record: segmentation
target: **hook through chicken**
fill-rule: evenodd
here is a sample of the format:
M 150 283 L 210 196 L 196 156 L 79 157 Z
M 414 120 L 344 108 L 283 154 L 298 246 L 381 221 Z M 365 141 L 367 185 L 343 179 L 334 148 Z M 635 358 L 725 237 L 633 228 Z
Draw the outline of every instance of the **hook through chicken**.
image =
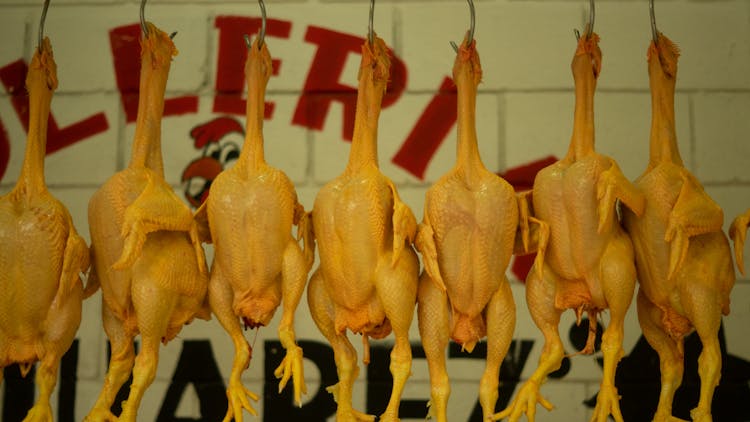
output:
M 49 6 L 50 0 L 45 0 L 43 5 L 43 9 L 41 15 L 39 27 L 38 44 L 38 49 L 42 50 L 41 49 L 44 36 L 44 28 L 46 17 L 47 11 Z
M 370 0 L 369 18 L 368 31 L 368 41 L 371 46 L 373 45 L 374 39 L 374 30 L 373 26 L 374 16 L 374 5 L 375 1 L 374 0 Z
M 265 35 L 266 31 L 266 19 L 267 21 L 266 14 L 265 5 L 263 0 L 257 0 L 260 6 L 261 12 L 261 29 L 258 38 L 258 49 L 260 50 L 264 42 Z M 249 36 L 245 34 L 244 36 L 246 43 L 248 49 L 251 48 L 251 41 Z
M 473 42 L 473 38 L 475 29 L 475 10 L 474 5 L 472 0 L 467 0 L 469 5 L 470 13 L 470 28 L 468 34 L 467 45 L 469 45 Z M 458 52 L 458 47 L 455 42 L 451 41 L 450 44 L 456 53 Z
M 589 36 L 593 34 L 593 30 L 595 18 L 595 7 L 594 0 L 589 0 L 590 7 L 589 10 L 589 17 L 588 22 L 586 26 L 586 35 Z M 574 29 L 574 33 L 578 41 L 580 38 L 580 32 L 576 29 Z
M 143 34 L 144 38 L 148 38 L 148 30 L 145 19 L 145 5 L 147 0 L 142 0 L 140 6 L 140 24 Z M 177 31 L 173 32 L 169 35 L 170 39 L 175 39 L 173 38 L 177 35 Z

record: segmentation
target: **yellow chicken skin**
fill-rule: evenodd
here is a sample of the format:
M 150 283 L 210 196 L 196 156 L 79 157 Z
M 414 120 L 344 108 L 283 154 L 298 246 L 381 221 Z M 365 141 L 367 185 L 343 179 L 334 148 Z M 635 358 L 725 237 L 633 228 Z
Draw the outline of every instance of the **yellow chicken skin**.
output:
M 722 231 L 723 211 L 706 193 L 695 177 L 684 167 L 676 142 L 674 102 L 678 49 L 666 36 L 659 34 L 656 43 L 652 42 L 648 51 L 648 68 L 652 98 L 652 118 L 649 162 L 645 171 L 635 182 L 646 197 L 646 207 L 641 217 L 625 210 L 624 221 L 633 243 L 640 287 L 637 298 L 639 323 L 649 344 L 659 353 L 661 374 L 661 390 L 658 408 L 653 420 L 659 422 L 680 420 L 672 416 L 672 402 L 683 376 L 683 338 L 695 329 L 704 345 L 698 363 L 701 386 L 698 406 L 691 411 L 692 421 L 710 422 L 713 391 L 720 381 L 721 356 L 718 334 L 722 316 L 729 313 L 729 294 L 735 280 L 728 240 Z
M 736 217 L 733 221 L 730 227 L 729 234 L 733 241 L 734 245 L 734 250 L 736 263 L 739 270 L 743 275 L 745 274 L 744 263 L 744 247 L 747 229 L 750 224 L 750 208 L 742 214 Z
M 416 302 L 419 262 L 411 245 L 416 233 L 416 219 L 408 206 L 401 201 L 393 183 L 379 171 L 377 155 L 377 124 L 389 74 L 390 62 L 386 45 L 380 38 L 374 37 L 374 42 L 363 44 L 353 141 L 347 166 L 341 175 L 324 186 L 316 197 L 313 210 L 313 227 L 319 250 L 320 265 L 311 278 L 308 288 L 308 302 L 314 322 L 333 347 L 339 382 L 330 388 L 338 405 L 336 415 L 338 421 L 371 421 L 375 418 L 352 409 L 352 386 L 358 374 L 355 351 L 345 334 L 347 329 L 363 335 L 366 343 L 368 337 L 381 338 L 393 331 L 395 338 L 390 367 L 394 382 L 388 406 L 380 420 L 397 422 L 400 398 L 411 368 L 411 352 L 408 333 Z
M 159 343 L 173 339 L 184 325 L 197 316 L 206 319 L 210 317 L 205 301 L 208 279 L 204 253 L 200 244 L 197 226 L 189 208 L 181 202 L 164 178 L 161 150 L 161 121 L 164 105 L 164 95 L 171 59 L 178 52 L 167 34 L 148 23 L 148 33 L 141 38 L 141 71 L 139 104 L 132 155 L 128 168 L 112 176 L 92 197 L 89 204 L 89 221 L 92 243 L 92 268 L 89 281 L 100 283 L 103 294 L 103 325 L 112 347 L 112 354 L 103 389 L 86 420 L 94 421 L 118 419 L 109 411 L 115 396 L 133 368 L 133 381 L 119 421 L 135 421 L 139 404 L 145 391 L 153 381 L 158 361 Z M 132 340 L 139 332 L 141 336 L 141 349 L 136 359 Z
M 33 56 L 26 79 L 26 85 L 29 95 L 29 120 L 26 152 L 18 182 L 10 192 L 0 198 L 0 274 L 0 349 L 0 381 L 2 381 L 2 368 L 18 362 L 24 377 L 36 361 L 41 361 L 36 376 L 36 385 L 40 388 L 38 400 L 26 416 L 25 421 L 53 421 L 50 397 L 56 383 L 60 359 L 72 343 L 81 320 L 81 311 L 84 294 L 80 274 L 89 268 L 89 253 L 85 242 L 76 231 L 69 213 L 63 204 L 51 195 L 45 183 L 44 166 L 48 119 L 53 92 L 57 86 L 56 66 L 49 38 L 45 38 Z
M 209 285 L 209 299 L 212 311 L 233 340 L 235 347 L 235 357 L 227 393 L 229 405 L 225 420 L 235 419 L 242 422 L 242 408 L 257 416 L 248 399 L 257 400 L 257 396 L 244 388 L 240 378 L 242 373 L 249 365 L 251 349 L 243 335 L 240 319 L 251 328 L 267 325 L 283 300 L 283 313 L 279 327 L 279 339 L 288 353 L 275 374 L 281 378 L 279 390 L 283 389 L 290 377 L 293 381 L 295 403 L 301 406 L 301 394 L 305 392 L 302 349 L 295 342 L 294 313 L 301 298 L 314 257 L 314 243 L 310 216 L 298 201 L 293 184 L 283 172 L 268 165 L 264 158 L 263 120 L 265 89 L 272 72 L 271 57 L 264 42 L 260 46 L 257 38 L 249 50 L 245 69 L 248 89 L 247 110 L 247 134 L 239 159 L 232 168 L 221 173 L 213 183 L 207 200 L 197 212 L 197 221 L 205 221 L 210 229 L 210 239 L 216 247 Z M 298 237 L 304 239 L 305 251 L 291 234 L 292 224 L 297 224 Z
M 506 417 L 515 422 L 525 413 L 530 421 L 534 420 L 537 402 L 550 411 L 552 404 L 539 395 L 539 389 L 549 373 L 560 367 L 564 354 L 558 328 L 561 313 L 567 309 L 575 309 L 579 319 L 584 311 L 590 315 L 590 335 L 584 353 L 592 353 L 597 313 L 608 308 L 610 312 L 610 323 L 604 332 L 602 346 L 604 363 L 603 378 L 591 421 L 604 422 L 611 415 L 618 422 L 623 420 L 619 406 L 619 397 L 614 383 L 615 369 L 624 352 L 622 348 L 624 318 L 632 299 L 636 278 L 632 245 L 618 221 L 616 207 L 617 199 L 640 216 L 644 205 L 643 197 L 623 175 L 613 159 L 596 153 L 594 147 L 593 101 L 596 83 L 601 67 L 601 52 L 598 46 L 599 36 L 588 30 L 579 40 L 572 66 L 576 94 L 573 133 L 568 152 L 564 158 L 539 172 L 533 186 L 533 215 L 548 225 L 549 239 L 541 235 L 537 247 L 539 255 L 526 281 L 526 298 L 531 317 L 546 338 L 538 368 L 522 387 L 509 407 L 494 416 L 495 420 Z M 529 227 L 523 221 L 520 228 Z M 522 216 L 530 211 L 522 210 Z
M 514 191 L 511 185 L 485 167 L 479 155 L 475 123 L 475 111 L 477 87 L 481 80 L 482 72 L 475 40 L 468 46 L 466 39 L 458 51 L 453 70 L 453 77 L 458 90 L 458 137 L 456 165 L 426 192 L 424 219 L 418 229 L 416 244 L 426 266 L 420 278 L 418 297 L 419 329 L 430 372 L 431 388 L 430 411 L 438 422 L 447 422 L 446 410 L 450 387 L 445 364 L 446 348 L 450 337 L 470 352 L 481 338 L 487 335 L 487 362 L 480 384 L 479 396 L 485 419 L 493 415 L 498 395 L 498 378 L 500 366 L 509 347 L 515 324 L 515 305 L 505 271 L 513 252 L 518 218 L 518 208 Z

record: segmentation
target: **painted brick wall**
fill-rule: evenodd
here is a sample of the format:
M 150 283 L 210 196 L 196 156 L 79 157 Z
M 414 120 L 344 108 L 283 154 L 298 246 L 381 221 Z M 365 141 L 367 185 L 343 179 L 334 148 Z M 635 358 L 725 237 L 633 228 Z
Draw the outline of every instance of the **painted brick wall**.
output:
M 551 155 L 564 155 L 572 128 L 573 92 L 569 63 L 576 45 L 571 28 L 582 28 L 588 10 L 582 0 L 478 0 L 476 36 L 484 70 L 477 106 L 477 127 L 482 157 L 488 168 L 502 171 Z M 750 206 L 750 6 L 748 0 L 657 0 L 658 27 L 680 45 L 682 51 L 675 104 L 679 144 L 684 161 L 725 211 L 725 225 Z M 121 0 L 54 0 L 47 17 L 46 33 L 52 40 L 60 83 L 51 108 L 60 131 L 87 118 L 105 119 L 105 127 L 48 156 L 45 173 L 50 189 L 69 209 L 79 232 L 89 241 L 86 210 L 89 197 L 113 173 L 127 165 L 134 125 L 128 122 L 118 86 L 109 33 L 115 28 L 137 23 L 138 2 Z M 296 185 L 301 202 L 309 209 L 320 186 L 341 172 L 350 147 L 344 138 L 344 105 L 333 100 L 320 128 L 295 122 L 295 114 L 316 57 L 322 47 L 307 39 L 317 30 L 362 37 L 367 31 L 367 2 L 360 0 L 268 0 L 268 16 L 281 22 L 287 33 L 269 33 L 266 40 L 273 58 L 281 60 L 278 73 L 269 83 L 267 100 L 275 103 L 272 116 L 265 122 L 266 160 L 288 173 Z M 447 42 L 459 41 L 468 24 L 468 12 L 463 1 L 379 1 L 375 14 L 375 29 L 406 65 L 405 87 L 399 98 L 382 112 L 379 137 L 381 170 L 397 183 L 402 197 L 421 218 L 425 189 L 453 165 L 456 128 L 419 142 L 439 146 L 421 178 L 393 160 L 451 70 L 454 54 Z M 163 136 L 166 176 L 182 198 L 187 187 L 181 173 L 204 153 L 189 135 L 192 129 L 217 117 L 228 115 L 244 125 L 243 116 L 214 111 L 221 50 L 221 16 L 259 17 L 255 2 L 227 0 L 206 1 L 154 0 L 147 7 L 147 18 L 166 31 L 179 31 L 175 41 L 180 53 L 173 61 L 166 97 L 194 97 L 195 106 L 186 112 L 164 117 Z M 647 161 L 650 106 L 645 56 L 650 35 L 647 1 L 609 0 L 597 2 L 596 26 L 604 56 L 596 101 L 597 150 L 616 159 L 628 178 L 638 177 Z M 140 420 L 221 416 L 224 411 L 204 407 L 230 373 L 233 351 L 231 342 L 215 320 L 194 322 L 162 350 L 157 377 L 141 405 Z M 100 318 L 101 293 L 85 302 L 75 365 L 69 363 L 77 378 L 65 384 L 75 395 L 56 392 L 53 401 L 61 420 L 81 420 L 95 401 L 107 366 L 107 345 Z M 582 403 L 596 394 L 601 373 L 598 355 L 572 357 L 567 372 L 543 385 L 542 393 L 558 407 L 551 413 L 540 410 L 538 421 L 585 421 L 592 410 Z M 29 61 L 36 43 L 39 6 L 25 0 L 0 0 L 0 70 L 20 60 Z M 730 401 L 729 407 L 747 403 L 750 360 L 750 282 L 740 276 L 732 294 L 732 314 L 724 319 L 727 361 L 745 389 L 744 401 Z M 277 316 L 271 326 L 247 335 L 255 347 L 252 364 L 243 377 L 248 387 L 264 396 L 256 407 L 265 420 L 290 420 L 289 405 L 289 395 L 277 399 L 275 379 L 264 380 L 264 366 L 274 363 Z M 544 342 L 525 308 L 523 284 L 509 271 L 518 313 L 513 350 L 503 369 L 524 380 L 533 372 Z M 475 406 L 482 361 L 457 354 L 448 365 L 454 388 L 449 409 L 452 421 L 469 420 Z M 0 126 L 7 132 L 7 169 L 0 177 L 0 195 L 10 190 L 19 175 L 26 135 L 11 101 L 13 91 L 0 88 Z M 320 370 L 326 355 L 307 352 L 306 368 L 308 391 L 304 409 L 330 409 L 332 402 L 323 388 L 334 374 Z M 404 397 L 411 405 L 402 420 L 424 420 L 429 389 L 426 360 L 416 358 Z M 208 360 L 191 363 L 209 369 L 214 362 L 220 375 L 218 384 L 199 380 L 180 391 L 180 359 L 209 347 Z M 355 407 L 379 413 L 378 396 L 384 387 L 372 365 L 361 372 L 355 391 Z M 296 314 L 299 340 L 324 344 L 303 300 Z M 626 320 L 625 354 L 640 353 L 642 342 L 634 308 Z M 338 84 L 355 88 L 359 54 L 348 54 Z M 576 351 L 569 333 L 575 317 L 568 312 L 559 327 L 568 353 Z M 19 383 L 6 375 L 0 407 L 6 410 L 21 406 L 6 389 Z M 242 142 L 241 134 L 225 137 L 219 146 Z M 377 354 L 387 350 L 388 342 L 373 342 Z M 415 346 L 420 342 L 415 320 L 411 333 Z M 657 371 L 652 363 L 643 362 L 643 371 Z M 243 71 L 227 67 L 223 72 Z

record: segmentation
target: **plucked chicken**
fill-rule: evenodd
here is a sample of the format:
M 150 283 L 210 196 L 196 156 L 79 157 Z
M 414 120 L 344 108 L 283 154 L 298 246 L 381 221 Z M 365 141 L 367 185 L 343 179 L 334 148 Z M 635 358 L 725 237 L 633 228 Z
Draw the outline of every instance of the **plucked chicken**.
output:
M 424 218 L 418 229 L 416 245 L 422 255 L 425 269 L 420 279 L 418 298 L 419 329 L 430 372 L 431 388 L 431 411 L 438 421 L 445 422 L 447 418 L 446 410 L 450 387 L 445 364 L 446 345 L 451 338 L 470 352 L 481 338 L 487 335 L 487 362 L 480 384 L 479 396 L 485 419 L 493 415 L 498 395 L 498 378 L 500 367 L 511 341 L 515 323 L 515 305 L 505 271 L 513 252 L 518 216 L 518 208 L 513 187 L 503 179 L 487 169 L 482 162 L 478 150 L 475 123 L 475 110 L 477 87 L 481 80 L 482 72 L 475 40 L 468 44 L 466 39 L 458 51 L 453 70 L 453 76 L 458 92 L 458 136 L 457 161 L 454 167 L 434 184 L 426 193 Z
M 540 395 L 539 388 L 549 374 L 560 367 L 565 354 L 558 330 L 561 312 L 574 308 L 580 321 L 583 312 L 589 313 L 589 339 L 583 353 L 593 353 L 596 315 L 606 309 L 610 309 L 610 323 L 604 332 L 602 346 L 604 363 L 603 377 L 591 421 L 604 422 L 611 414 L 616 421 L 622 421 L 617 390 L 614 384 L 615 368 L 624 353 L 622 347 L 624 318 L 631 301 L 636 280 L 632 244 L 619 223 L 616 210 L 617 199 L 640 216 L 644 205 L 643 197 L 621 172 L 614 160 L 594 152 L 594 137 L 593 102 L 596 83 L 601 67 L 601 52 L 598 46 L 599 36 L 589 30 L 580 38 L 572 63 L 575 86 L 575 107 L 573 133 L 568 152 L 564 158 L 540 171 L 535 178 L 532 197 L 533 216 L 548 225 L 549 237 L 542 235 L 537 238 L 538 257 L 526 281 L 526 299 L 532 318 L 546 339 L 538 367 L 522 387 L 509 407 L 492 418 L 510 417 L 511 422 L 517 420 L 525 413 L 529 420 L 534 420 L 537 402 L 550 411 L 552 404 Z M 528 234 L 528 222 L 521 221 L 521 228 Z M 532 210 L 521 210 L 522 219 L 527 214 Z
M 640 286 L 637 299 L 639 321 L 644 335 L 649 343 L 659 354 L 661 374 L 661 394 L 654 421 L 673 421 L 672 406 L 674 395 L 682 380 L 683 368 L 683 340 L 686 335 L 696 329 L 703 346 L 698 365 L 701 382 L 699 404 L 691 411 L 692 421 L 711 422 L 711 407 L 713 392 L 719 381 L 721 366 L 721 354 L 718 336 L 722 315 L 729 313 L 729 294 L 735 280 L 728 240 L 722 231 L 723 211 L 706 193 L 696 178 L 684 167 L 676 142 L 674 102 L 678 49 L 667 37 L 659 33 L 655 41 L 650 44 L 648 52 L 648 67 L 652 99 L 652 121 L 650 137 L 650 155 L 647 169 L 635 182 L 645 196 L 645 209 L 641 217 L 625 210 L 624 221 L 633 243 Z
M 126 169 L 113 175 L 92 197 L 89 204 L 89 221 L 92 243 L 92 266 L 89 282 L 100 283 L 103 294 L 103 326 L 111 343 L 112 353 L 103 389 L 86 420 L 95 421 L 116 419 L 109 411 L 116 394 L 133 370 L 133 380 L 128 397 L 119 420 L 134 421 L 143 394 L 154 378 L 158 360 L 159 342 L 167 343 L 177 335 L 183 325 L 192 321 L 195 316 L 207 319 L 211 316 L 205 301 L 208 279 L 204 253 L 200 244 L 197 225 L 190 210 L 177 196 L 164 178 L 161 144 L 161 121 L 164 105 L 164 95 L 171 59 L 178 53 L 169 36 L 149 23 L 141 41 L 141 65 L 139 105 L 131 161 Z M 132 340 L 140 332 L 141 348 L 136 359 Z
M 280 391 L 292 377 L 295 403 L 301 404 L 301 395 L 305 390 L 301 348 L 295 342 L 294 313 L 301 298 L 314 257 L 314 244 L 310 216 L 298 201 L 293 184 L 283 172 L 268 165 L 264 158 L 263 134 L 264 102 L 266 86 L 272 72 L 271 58 L 266 45 L 257 39 L 249 49 L 245 68 L 248 90 L 246 139 L 238 160 L 232 168 L 221 173 L 212 184 L 208 198 L 197 214 L 197 219 L 208 223 L 210 241 L 216 246 L 209 285 L 209 299 L 212 311 L 232 338 L 235 346 L 235 357 L 227 393 L 229 404 L 226 419 L 242 420 L 242 408 L 256 415 L 247 398 L 257 400 L 257 396 L 244 388 L 240 378 L 242 373 L 249 365 L 251 349 L 243 335 L 240 320 L 248 327 L 266 326 L 283 300 L 283 312 L 278 331 L 280 340 L 287 353 L 275 375 L 281 378 Z M 291 236 L 292 224 L 297 224 L 298 240 Z M 299 237 L 304 239 L 304 251 L 298 243 Z
M 36 385 L 40 388 L 38 400 L 26 416 L 27 421 L 40 420 L 49 421 L 53 419 L 50 403 L 50 395 L 56 384 L 60 359 L 72 343 L 81 320 L 81 311 L 84 294 L 80 274 L 89 268 L 89 253 L 85 242 L 76 231 L 69 213 L 63 204 L 50 194 L 45 183 L 44 164 L 48 120 L 53 92 L 57 86 L 56 66 L 49 38 L 45 38 L 33 55 L 26 80 L 26 85 L 29 95 L 29 119 L 26 151 L 20 176 L 14 188 L 0 199 L 0 269 L 0 350 L 0 382 L 3 368 L 15 363 L 20 364 L 22 376 L 26 375 L 36 361 L 42 361 L 36 373 Z
M 347 338 L 347 329 L 364 336 L 366 356 L 363 361 L 368 362 L 367 338 L 385 338 L 392 330 L 395 336 L 390 369 L 393 376 L 393 388 L 387 408 L 380 420 L 397 422 L 400 398 L 411 368 L 411 351 L 408 336 L 416 301 L 419 264 L 412 244 L 416 231 L 416 219 L 408 206 L 401 201 L 393 183 L 379 171 L 377 155 L 377 126 L 383 97 L 389 77 L 390 60 L 385 42 L 374 36 L 374 41 L 363 44 L 353 139 L 348 163 L 343 173 L 323 187 L 316 198 L 313 210 L 313 226 L 319 249 L 320 265 L 311 278 L 308 288 L 308 301 L 313 320 L 333 347 L 339 382 L 329 388 L 338 404 L 337 421 L 374 420 L 374 416 L 366 415 L 352 409 L 352 386 L 358 374 L 355 351 Z

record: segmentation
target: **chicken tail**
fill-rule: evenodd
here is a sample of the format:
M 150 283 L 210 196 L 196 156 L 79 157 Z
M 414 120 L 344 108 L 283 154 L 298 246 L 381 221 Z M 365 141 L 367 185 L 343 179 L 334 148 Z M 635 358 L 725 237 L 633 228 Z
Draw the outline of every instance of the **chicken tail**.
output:
M 297 241 L 302 240 L 303 242 L 303 252 L 308 272 L 314 263 L 315 243 L 312 218 L 312 212 L 306 212 L 301 204 L 298 203 L 295 209 L 295 214 L 294 219 L 297 226 Z

